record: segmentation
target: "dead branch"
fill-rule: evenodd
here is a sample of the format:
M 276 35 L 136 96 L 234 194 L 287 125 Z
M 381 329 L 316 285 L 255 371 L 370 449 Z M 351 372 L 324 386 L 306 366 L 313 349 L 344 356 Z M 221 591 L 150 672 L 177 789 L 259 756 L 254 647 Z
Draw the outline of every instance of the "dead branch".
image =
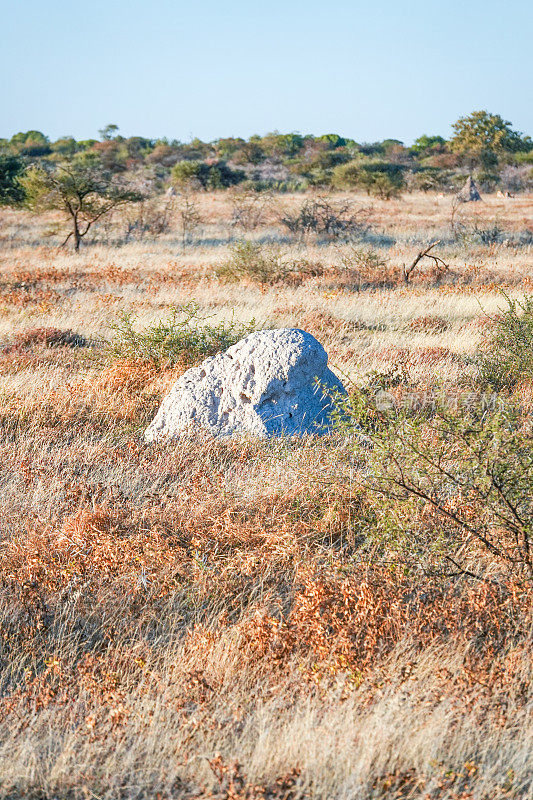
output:
M 419 252 L 413 261 L 409 266 L 403 265 L 403 277 L 405 283 L 409 283 L 410 278 L 419 263 L 423 258 L 427 258 L 433 260 L 437 268 L 443 271 L 447 271 L 449 267 L 441 258 L 430 253 L 433 248 L 441 242 L 437 239 L 424 249 Z

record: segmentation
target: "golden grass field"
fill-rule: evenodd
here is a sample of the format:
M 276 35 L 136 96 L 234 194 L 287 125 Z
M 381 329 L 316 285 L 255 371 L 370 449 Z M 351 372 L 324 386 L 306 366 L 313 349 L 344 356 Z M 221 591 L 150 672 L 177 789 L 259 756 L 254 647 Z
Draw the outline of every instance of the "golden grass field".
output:
M 352 244 L 289 237 L 279 223 L 280 212 L 303 202 L 299 196 L 272 196 L 253 231 L 231 224 L 236 200 L 223 192 L 194 197 L 201 220 L 184 248 L 178 230 L 179 199 L 164 233 L 126 236 L 128 211 L 100 225 L 78 255 L 59 247 L 58 219 L 9 210 L 0 211 L 0 441 L 1 529 L 0 796 L 6 798 L 250 798 L 482 800 L 533 798 L 531 696 L 531 586 L 474 546 L 468 559 L 489 581 L 432 572 L 414 555 L 407 564 L 393 540 L 374 541 L 372 526 L 384 529 L 393 517 L 405 529 L 416 521 L 364 487 L 364 453 L 355 458 L 343 437 L 298 441 L 215 441 L 191 439 L 156 446 L 143 444 L 142 432 L 166 392 L 188 363 L 157 366 L 141 359 L 106 357 L 101 346 L 120 311 L 132 312 L 140 328 L 166 316 L 174 305 L 195 301 L 209 322 L 254 320 L 258 327 L 300 326 L 318 338 L 330 354 L 330 367 L 354 386 L 364 386 L 373 374 L 401 370 L 408 380 L 390 391 L 423 393 L 439 385 L 450 397 L 466 391 L 472 362 L 502 304 L 502 289 L 513 298 L 530 294 L 533 284 L 532 196 L 494 197 L 459 208 L 451 229 L 451 197 L 417 194 L 388 202 L 350 195 L 355 206 L 368 209 L 370 230 L 361 246 L 382 255 L 386 267 L 347 269 Z M 219 280 L 215 269 L 228 258 L 231 242 L 243 236 L 317 269 L 271 285 Z M 435 240 L 449 270 L 439 277 L 426 261 L 406 285 L 398 273 L 428 242 Z M 84 336 L 89 347 L 68 346 L 64 331 Z M 532 401 L 526 386 L 519 400 Z

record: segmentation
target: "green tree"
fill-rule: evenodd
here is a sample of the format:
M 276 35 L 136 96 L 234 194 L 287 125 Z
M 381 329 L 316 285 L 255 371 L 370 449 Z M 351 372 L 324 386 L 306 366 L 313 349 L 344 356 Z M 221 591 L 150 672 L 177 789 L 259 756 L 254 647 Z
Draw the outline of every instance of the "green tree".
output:
M 64 241 L 63 246 L 73 237 L 75 252 L 79 251 L 81 242 L 95 223 L 116 207 L 142 199 L 140 194 L 128 188 L 108 172 L 93 166 L 72 164 L 67 166 L 61 166 L 54 170 L 48 167 L 34 166 L 27 171 L 21 182 L 25 191 L 27 206 L 37 212 L 56 210 L 62 212 L 71 225 L 72 229 Z
M 347 143 L 345 138 L 333 133 L 329 133 L 331 134 L 326 134 L 316 137 L 316 141 L 326 144 L 329 149 L 335 149 L 341 147 L 345 147 Z
M 260 163 L 265 159 L 266 155 L 262 141 L 259 136 L 251 136 L 248 141 L 244 143 L 240 150 L 233 155 L 232 160 L 236 163 L 250 163 L 255 165 Z
M 180 161 L 172 168 L 171 175 L 171 180 L 173 185 L 179 188 L 205 188 L 209 175 L 209 166 L 202 161 L 194 160 L 192 161 Z
M 275 131 L 266 135 L 262 140 L 263 145 L 268 152 L 272 155 L 279 156 L 293 157 L 304 147 L 304 137 L 297 133 L 281 134 L 277 131 Z
M 400 194 L 405 185 L 402 166 L 386 162 L 366 162 L 359 160 L 355 160 L 336 167 L 333 173 L 333 185 L 339 188 L 360 188 L 371 194 L 387 200 Z
M 26 132 L 15 133 L 11 139 L 11 143 L 16 146 L 23 145 L 29 141 L 46 145 L 49 143 L 49 139 L 42 132 L 35 130 L 31 130 Z
M 48 137 L 41 132 L 36 130 L 32 130 L 25 132 L 20 132 L 14 135 L 11 139 L 11 144 L 17 153 L 35 157 L 46 155 L 50 152 L 50 145 Z
M 437 135 L 431 136 L 424 134 L 417 138 L 410 149 L 413 154 L 419 157 L 425 157 L 445 151 L 446 141 L 443 137 Z
M 233 170 L 222 161 L 212 164 L 196 160 L 194 161 L 180 161 L 173 168 L 171 172 L 171 180 L 174 185 L 180 188 L 215 189 L 220 189 L 235 185 L 244 179 L 245 175 L 241 170 Z
M 453 125 L 454 133 L 450 141 L 451 149 L 457 153 L 481 158 L 483 153 L 492 153 L 498 155 L 508 153 L 527 152 L 533 148 L 533 143 L 530 138 L 512 129 L 510 122 L 506 121 L 499 115 L 491 114 L 484 110 L 480 110 L 461 118 Z
M 117 134 L 119 130 L 119 126 L 115 124 L 108 124 L 102 129 L 98 131 L 103 141 L 109 141 L 113 139 Z
M 10 155 L 0 155 L 0 205 L 19 205 L 24 199 L 24 191 L 21 180 L 25 167 L 24 163 L 20 158 Z
M 215 149 L 218 157 L 224 159 L 231 159 L 236 153 L 240 151 L 245 144 L 245 140 L 241 138 L 228 137 L 219 139 L 214 142 Z
M 52 152 L 64 158 L 70 158 L 74 156 L 78 149 L 78 144 L 72 136 L 66 136 L 56 140 L 51 145 Z

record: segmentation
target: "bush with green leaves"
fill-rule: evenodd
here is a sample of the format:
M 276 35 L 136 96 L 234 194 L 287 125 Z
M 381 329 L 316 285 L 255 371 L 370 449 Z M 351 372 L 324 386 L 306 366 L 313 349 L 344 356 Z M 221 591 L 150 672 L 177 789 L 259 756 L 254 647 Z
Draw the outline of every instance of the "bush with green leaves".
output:
M 40 157 L 48 155 L 51 151 L 49 137 L 37 130 L 32 130 L 25 132 L 20 132 L 14 135 L 10 140 L 13 150 L 18 154 L 30 157 Z
M 225 162 L 221 161 L 210 164 L 206 162 L 197 160 L 189 161 L 184 160 L 177 163 L 172 169 L 171 178 L 173 185 L 182 188 L 208 189 L 212 190 L 228 188 L 242 182 L 246 176 L 243 171 L 230 168 Z
M 215 325 L 208 324 L 200 315 L 199 305 L 194 302 L 172 307 L 167 318 L 150 324 L 144 328 L 137 328 L 134 316 L 126 311 L 120 314 L 117 321 L 109 325 L 114 335 L 106 344 L 107 354 L 112 357 L 152 363 L 160 369 L 180 362 L 188 366 L 224 350 L 242 339 L 255 329 L 255 321 L 251 319 L 250 323 L 222 322 Z
M 361 430 L 368 434 L 370 445 L 367 449 L 362 480 L 364 489 L 374 497 L 382 498 L 387 513 L 395 516 L 395 539 L 399 557 L 411 563 L 414 557 L 423 560 L 427 568 L 439 569 L 446 573 L 483 577 L 482 559 L 487 555 L 503 569 L 510 569 L 519 577 L 533 581 L 533 430 L 531 418 L 512 405 L 484 408 L 482 402 L 459 411 L 443 402 L 421 412 L 397 411 L 393 403 L 376 402 L 362 391 L 339 406 L 336 427 L 356 443 L 357 459 L 361 461 Z M 376 399 L 381 401 L 384 392 L 380 391 Z M 390 542 L 375 543 L 390 547 Z
M 447 144 L 446 140 L 441 136 L 437 135 L 428 136 L 427 134 L 423 134 L 416 139 L 410 148 L 410 152 L 415 156 L 419 158 L 424 158 L 432 155 L 436 153 L 444 152 L 446 148 Z
M 288 271 L 282 254 L 278 248 L 266 248 L 259 243 L 246 240 L 241 240 L 232 246 L 229 259 L 216 267 L 216 274 L 220 279 L 230 282 L 237 282 L 243 280 L 248 280 L 261 285 L 269 285 L 282 281 Z
M 332 176 L 332 184 L 335 188 L 344 189 L 350 189 L 355 188 L 359 185 L 360 171 L 362 159 L 358 158 L 343 164 L 338 165 L 334 168 Z
M 400 196 L 401 192 L 405 185 L 405 181 L 402 171 L 374 170 L 366 168 L 361 171 L 360 185 L 370 194 L 386 200 Z
M 267 286 L 282 282 L 297 285 L 307 278 L 318 277 L 322 275 L 324 271 L 323 265 L 319 262 L 312 262 L 304 258 L 295 259 L 275 246 L 266 247 L 259 243 L 246 240 L 241 240 L 232 247 L 229 259 L 216 267 L 215 272 L 218 278 L 227 282 L 249 281 L 260 286 Z
M 361 160 L 356 160 L 335 168 L 332 181 L 334 186 L 341 189 L 354 188 L 359 188 L 370 194 L 386 200 L 399 196 L 405 186 L 404 167 L 397 164 L 379 161 L 371 161 L 367 163 Z
M 477 381 L 483 386 L 487 386 L 499 391 L 513 388 L 520 383 L 533 381 L 533 296 L 526 297 L 521 301 L 511 299 L 504 294 L 507 305 L 498 316 L 493 318 L 493 329 L 483 351 L 476 360 L 478 367 Z
M 500 177 L 498 172 L 490 169 L 485 169 L 476 171 L 475 176 L 477 182 L 480 190 L 483 192 L 494 192 L 500 184 Z
M 0 155 L 0 205 L 10 205 L 15 206 L 19 205 L 24 201 L 25 195 L 24 189 L 21 180 L 25 169 L 25 165 L 22 159 L 12 155 Z
M 450 146 L 453 151 L 480 159 L 483 154 L 499 155 L 506 153 L 528 152 L 532 150 L 533 144 L 530 137 L 512 129 L 510 122 L 505 120 L 498 114 L 492 114 L 484 110 L 479 110 L 457 120 L 452 126 L 454 133 L 450 141 Z
M 441 191 L 449 188 L 449 175 L 446 171 L 439 169 L 430 167 L 426 167 L 418 170 L 407 175 L 406 183 L 410 191 L 421 191 L 425 193 L 432 191 Z

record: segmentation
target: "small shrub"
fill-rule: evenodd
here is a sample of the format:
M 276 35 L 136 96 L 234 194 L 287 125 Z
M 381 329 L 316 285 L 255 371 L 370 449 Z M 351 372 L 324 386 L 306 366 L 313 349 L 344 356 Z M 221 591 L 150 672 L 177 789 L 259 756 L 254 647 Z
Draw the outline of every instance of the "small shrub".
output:
M 106 349 L 110 357 L 150 362 L 158 367 L 169 366 L 178 363 L 183 363 L 187 366 L 226 349 L 253 331 L 255 326 L 254 319 L 246 324 L 232 322 L 214 325 L 204 324 L 205 320 L 199 316 L 199 307 L 197 303 L 192 302 L 187 304 L 173 307 L 169 317 L 140 330 L 135 330 L 135 320 L 131 314 L 124 312 L 120 314 L 118 320 L 110 326 L 115 335 L 107 344 Z
M 479 369 L 478 380 L 481 385 L 489 386 L 497 390 L 511 389 L 520 382 L 533 380 L 533 296 L 528 296 L 522 302 L 506 297 L 508 307 L 492 318 L 493 332 L 488 341 L 484 351 L 477 360 Z
M 479 558 L 483 553 L 520 577 L 533 578 L 533 431 L 531 420 L 511 406 L 494 410 L 462 409 L 460 413 L 439 403 L 421 413 L 396 411 L 394 404 L 378 406 L 371 400 L 364 403 L 364 397 L 358 404 L 339 403 L 337 427 L 345 432 L 348 427 L 357 438 L 363 424 L 368 430 L 372 446 L 364 482 L 368 489 L 396 504 L 399 548 L 408 560 L 416 552 L 437 570 L 442 568 L 442 559 L 451 566 L 452 572 L 480 577 Z
M 202 217 L 200 213 L 198 204 L 194 198 L 186 193 L 176 201 L 175 206 L 177 212 L 178 222 L 178 227 L 182 243 L 184 249 L 191 241 L 194 233 L 202 223 Z
M 343 249 L 339 256 L 344 271 L 351 276 L 353 284 L 359 287 L 372 286 L 388 286 L 393 285 L 399 281 L 399 275 L 398 270 L 392 267 L 388 258 L 371 246 L 352 246 Z
M 361 238 L 369 231 L 370 209 L 360 209 L 354 210 L 351 202 L 333 202 L 321 197 L 313 200 L 306 200 L 297 212 L 293 213 L 287 212 L 281 217 L 281 223 L 292 233 L 303 237 L 310 234 L 321 235 L 331 239 L 340 239 Z
M 232 210 L 231 225 L 244 231 L 254 230 L 264 223 L 266 214 L 273 203 L 272 192 L 268 191 L 258 191 L 248 188 L 239 191 L 235 191 L 231 199 L 232 205 Z
M 477 223 L 473 223 L 467 219 L 459 217 L 457 204 L 452 208 L 451 223 L 452 231 L 454 238 L 466 248 L 479 245 L 492 246 L 500 244 L 510 237 L 512 233 L 505 230 L 497 219 L 490 222 L 486 221 L 485 225 L 481 226 Z
M 500 243 L 505 239 L 505 231 L 496 221 L 489 226 L 484 228 L 479 227 L 477 224 L 473 227 L 470 236 L 477 242 L 483 245 L 492 245 Z
M 273 247 L 267 248 L 258 243 L 245 240 L 237 243 L 232 248 L 230 258 L 216 268 L 216 273 L 219 278 L 229 282 L 248 281 L 263 286 L 272 285 L 278 283 L 297 285 L 307 278 L 321 276 L 324 270 L 322 265 L 305 259 L 294 259 L 279 249 Z
M 173 198 L 166 198 L 161 205 L 158 198 L 152 198 L 140 201 L 127 207 L 124 214 L 126 239 L 127 241 L 131 238 L 137 238 L 142 240 L 147 234 L 155 238 L 167 232 L 170 227 L 171 218 L 174 208 Z
M 219 278 L 231 282 L 237 282 L 244 279 L 263 285 L 273 284 L 282 280 L 287 275 L 287 267 L 279 249 L 264 248 L 261 244 L 246 240 L 236 243 L 231 249 L 231 254 L 228 260 L 216 268 L 216 273 Z
M 377 250 L 369 246 L 367 247 L 352 247 L 346 252 L 342 253 L 341 260 L 344 266 L 348 268 L 356 268 L 362 271 L 371 272 L 382 270 L 387 267 L 389 260 L 385 257 Z

